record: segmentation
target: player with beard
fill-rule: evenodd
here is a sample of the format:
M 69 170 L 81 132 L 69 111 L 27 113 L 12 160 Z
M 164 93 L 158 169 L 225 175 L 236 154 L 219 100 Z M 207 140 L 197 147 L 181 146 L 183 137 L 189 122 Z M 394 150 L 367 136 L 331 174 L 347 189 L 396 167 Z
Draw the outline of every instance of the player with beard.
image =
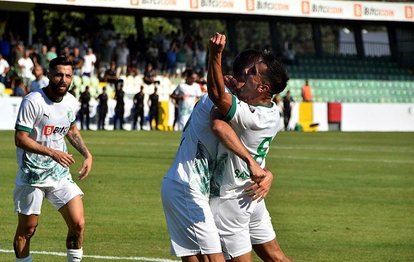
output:
M 68 261 L 81 261 L 83 253 L 82 247 L 84 228 L 84 209 L 82 199 L 83 193 L 72 179 L 69 168 L 75 161 L 72 155 L 68 153 L 68 148 L 64 140 L 65 136 L 72 145 L 84 158 L 78 179 L 83 181 L 89 174 L 92 167 L 92 156 L 85 144 L 75 123 L 75 118 L 78 107 L 78 100 L 68 92 L 72 80 L 73 72 L 72 62 L 65 57 L 58 57 L 50 61 L 48 77 L 50 81 L 49 85 L 44 88 L 29 94 L 22 101 L 18 114 L 15 127 L 15 143 L 17 148 L 16 153 L 18 168 L 15 184 L 14 195 L 14 201 L 15 209 L 18 214 L 18 223 L 14 241 L 14 248 L 17 261 L 32 261 L 30 253 L 30 241 L 35 232 L 41 211 L 42 202 L 45 197 L 60 212 L 68 227 L 66 242 Z

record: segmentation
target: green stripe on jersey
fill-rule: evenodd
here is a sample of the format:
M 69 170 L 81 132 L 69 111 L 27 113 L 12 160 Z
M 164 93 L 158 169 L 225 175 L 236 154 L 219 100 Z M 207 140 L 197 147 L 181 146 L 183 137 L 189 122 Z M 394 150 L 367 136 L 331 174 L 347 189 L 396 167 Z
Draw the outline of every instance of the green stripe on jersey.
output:
M 236 110 L 236 98 L 233 94 L 232 97 L 232 103 L 231 107 L 228 112 L 226 116 L 225 117 L 225 121 L 229 121 L 230 120 L 234 117 Z
M 15 129 L 16 130 L 23 131 L 27 131 L 25 132 L 31 133 L 32 129 L 32 128 L 27 127 L 20 125 L 16 124 Z

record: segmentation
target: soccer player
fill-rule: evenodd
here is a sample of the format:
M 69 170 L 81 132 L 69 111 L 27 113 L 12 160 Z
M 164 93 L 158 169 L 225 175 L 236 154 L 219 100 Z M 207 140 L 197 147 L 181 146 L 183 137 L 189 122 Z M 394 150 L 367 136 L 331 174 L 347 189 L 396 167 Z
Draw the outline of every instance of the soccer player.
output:
M 174 161 L 164 178 L 161 189 L 163 206 L 171 241 L 171 253 L 176 256 L 181 257 L 182 261 L 205 261 L 206 257 L 211 261 L 224 261 L 219 237 L 209 205 L 210 180 L 216 157 L 218 140 L 211 131 L 210 113 L 213 107 L 212 101 L 204 94 L 196 105 L 186 126 L 183 131 L 181 142 Z M 231 127 L 227 135 L 232 139 L 231 145 L 243 149 L 238 151 L 241 157 L 249 163 L 249 168 L 253 176 L 263 177 L 264 172 L 243 147 Z M 252 190 L 260 197 L 266 195 L 271 185 L 272 177 L 267 175 L 260 184 L 252 186 Z M 239 68 L 250 67 L 258 57 L 254 54 L 245 56 L 242 54 L 237 58 L 241 58 Z
M 24 97 L 19 110 L 16 122 L 15 133 L 16 154 L 18 166 L 14 192 L 14 199 L 15 209 L 18 214 L 18 223 L 14 241 L 14 248 L 17 261 L 32 261 L 30 253 L 30 241 L 36 230 L 41 210 L 42 202 L 45 197 L 60 212 L 68 227 L 66 242 L 68 261 L 73 262 L 81 261 L 83 253 L 82 247 L 84 230 L 84 209 L 82 199 L 83 193 L 72 179 L 69 168 L 75 161 L 72 155 L 68 151 L 64 138 L 66 137 L 71 144 L 84 158 L 78 179 L 83 181 L 89 174 L 92 167 L 92 156 L 85 144 L 75 123 L 75 118 L 78 107 L 78 102 L 74 96 L 67 92 L 71 84 L 73 71 L 72 64 L 66 57 L 58 57 L 50 61 L 48 76 L 50 80 L 49 85 L 42 89 L 33 92 Z
M 272 97 L 285 89 L 289 78 L 283 66 L 270 54 L 263 54 L 263 60 L 258 61 L 249 69 L 244 87 L 240 89 L 238 96 L 240 100 L 235 96 L 225 91 L 224 81 L 221 69 L 222 52 L 226 42 L 226 36 L 217 33 L 210 41 L 210 50 L 208 76 L 208 95 L 217 107 L 217 111 L 228 120 L 245 147 L 257 162 L 263 167 L 265 166 L 265 159 L 270 147 L 271 142 L 277 133 L 280 116 L 278 108 L 272 101 Z M 211 208 L 221 239 L 223 250 L 226 260 L 237 261 L 252 261 L 251 251 L 252 245 L 258 255 L 265 261 L 291 261 L 284 254 L 277 242 L 275 233 L 264 201 L 258 201 L 246 194 L 245 189 L 250 183 L 249 169 L 244 160 L 234 154 L 221 143 L 217 151 L 217 161 L 211 184 Z M 221 137 L 227 134 L 220 134 L 220 125 L 222 121 L 213 119 L 213 130 Z

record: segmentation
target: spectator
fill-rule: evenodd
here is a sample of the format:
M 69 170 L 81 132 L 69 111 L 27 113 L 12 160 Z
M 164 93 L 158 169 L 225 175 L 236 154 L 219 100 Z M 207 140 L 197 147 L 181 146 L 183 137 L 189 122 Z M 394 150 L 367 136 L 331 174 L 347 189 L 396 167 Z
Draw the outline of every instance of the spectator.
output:
M 56 47 L 55 46 L 51 46 L 49 50 L 46 55 L 48 62 L 49 62 L 53 59 L 57 57 Z
M 81 70 L 82 72 L 82 76 L 87 76 L 89 77 L 94 75 L 95 64 L 96 62 L 96 57 L 94 53 L 93 52 L 92 48 L 88 48 L 87 53 L 83 58 L 83 65 Z
M 115 61 L 112 61 L 111 64 L 110 68 L 107 69 L 104 74 L 103 81 L 111 84 L 115 85 L 118 79 L 116 75 L 116 65 Z
M 35 79 L 30 82 L 29 87 L 29 92 L 32 92 L 40 89 L 47 86 L 49 84 L 49 80 L 44 74 L 44 70 L 42 66 L 38 64 L 38 65 L 35 66 L 33 71 L 35 78 Z
M 298 64 L 296 56 L 296 53 L 293 47 L 292 43 L 288 43 L 286 48 L 283 54 L 283 62 L 290 65 Z
M 197 75 L 193 70 L 186 70 L 184 73 L 185 78 L 185 82 L 178 85 L 171 96 L 172 98 L 177 100 L 179 104 L 178 128 L 178 130 L 182 131 L 186 124 L 191 114 L 196 101 L 202 94 L 199 84 L 196 83 Z
M 2 53 L 0 53 L 0 83 L 6 85 L 6 78 L 8 71 L 9 73 L 10 67 L 8 62 L 5 58 L 4 60 Z
M 120 45 L 119 46 L 115 51 L 116 61 L 117 67 L 116 71 L 116 75 L 118 78 L 122 75 L 126 75 L 127 73 L 127 68 L 130 52 L 127 46 L 125 41 L 121 41 Z
M 18 64 L 20 69 L 20 75 L 23 81 L 24 86 L 27 87 L 29 83 L 32 79 L 34 77 L 32 72 L 34 67 L 34 64 L 31 58 L 30 57 L 30 52 L 29 50 L 25 50 L 24 52 L 24 56 L 22 57 L 18 60 Z
M 17 78 L 15 81 L 15 87 L 14 85 L 12 96 L 17 96 L 21 97 L 25 96 L 27 92 L 26 93 L 26 88 L 24 84 L 24 82 L 22 78 Z
M 73 50 L 72 55 L 71 53 L 70 60 L 72 61 L 74 70 L 73 69 L 73 74 L 77 76 L 81 76 L 81 71 L 83 64 L 83 60 L 80 53 L 80 49 L 77 47 L 76 46 Z
M 153 65 L 152 63 L 148 63 L 145 68 L 143 79 L 144 83 L 148 85 L 153 84 L 160 84 L 160 81 L 155 80 L 156 74 L 155 69 L 154 71 Z
M 177 44 L 175 41 L 171 42 L 171 43 L 170 47 L 166 53 L 166 72 L 168 77 L 171 77 L 176 75 L 177 65 L 177 50 L 178 52 Z
M 305 81 L 305 85 L 303 86 L 301 91 L 302 97 L 303 102 L 312 102 L 313 99 L 311 85 L 310 87 L 309 82 L 307 78 Z

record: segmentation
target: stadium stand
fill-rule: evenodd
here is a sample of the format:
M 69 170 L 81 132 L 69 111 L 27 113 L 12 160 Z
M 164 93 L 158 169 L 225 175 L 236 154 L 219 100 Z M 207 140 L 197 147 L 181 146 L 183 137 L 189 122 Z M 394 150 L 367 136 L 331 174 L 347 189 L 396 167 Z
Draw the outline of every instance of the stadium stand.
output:
M 306 79 L 308 79 L 313 91 L 314 101 L 319 102 L 372 103 L 414 103 L 414 75 L 407 70 L 400 68 L 399 65 L 388 57 L 368 57 L 363 59 L 359 59 L 355 56 L 335 56 L 318 58 L 307 56 L 300 56 L 298 65 L 290 65 L 288 68 L 291 78 L 287 86 L 296 102 L 301 100 L 301 89 Z

